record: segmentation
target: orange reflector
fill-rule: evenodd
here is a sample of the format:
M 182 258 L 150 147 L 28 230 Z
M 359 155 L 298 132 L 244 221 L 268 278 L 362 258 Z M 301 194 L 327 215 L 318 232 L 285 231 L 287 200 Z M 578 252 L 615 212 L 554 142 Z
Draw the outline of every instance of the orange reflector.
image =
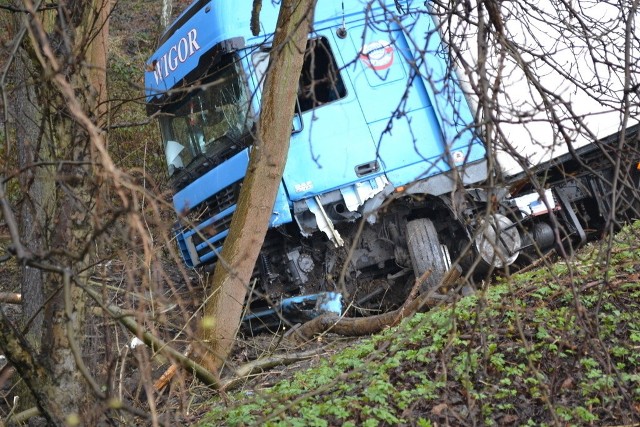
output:
M 396 188 L 395 191 L 399 193 L 404 191 L 405 189 L 405 187 L 404 186 L 400 186 Z M 640 170 L 640 163 L 638 166 Z

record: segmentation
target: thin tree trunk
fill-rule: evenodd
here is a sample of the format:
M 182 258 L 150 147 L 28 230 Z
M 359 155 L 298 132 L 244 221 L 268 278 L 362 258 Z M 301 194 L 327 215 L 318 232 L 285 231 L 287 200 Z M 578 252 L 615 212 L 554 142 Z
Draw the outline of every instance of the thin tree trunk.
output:
M 172 0 L 162 0 L 162 5 L 161 24 L 163 29 L 168 27 L 169 24 L 171 19 L 172 11 Z
M 12 123 L 15 125 L 16 151 L 19 169 L 23 171 L 19 176 L 20 190 L 24 196 L 20 205 L 20 242 L 30 253 L 41 253 L 48 245 L 47 232 L 50 228 L 50 221 L 54 214 L 55 167 L 43 165 L 52 160 L 51 147 L 43 137 L 43 118 L 46 114 L 45 107 L 38 97 L 34 83 L 39 75 L 32 58 L 28 55 L 29 49 L 22 48 L 17 51 L 12 69 L 12 77 L 17 83 L 9 108 L 13 117 Z M 26 332 L 28 340 L 36 351 L 40 349 L 44 316 L 43 308 L 45 275 L 42 270 L 22 264 L 20 277 L 22 301 L 22 326 Z M 43 12 L 42 17 L 43 21 L 50 21 L 43 25 L 51 26 L 53 12 Z M 14 18 L 14 26 L 19 29 L 24 18 L 17 14 Z M 14 6 L 21 8 L 24 3 L 20 0 L 14 0 Z M 22 47 L 27 47 L 28 40 L 23 40 Z
M 12 101 L 7 107 L 11 115 L 15 131 L 15 152 L 18 167 L 22 172 L 18 177 L 20 191 L 23 196 L 19 205 L 19 242 L 29 252 L 34 254 L 43 253 L 48 246 L 48 234 L 55 211 L 55 167 L 51 165 L 52 158 L 50 145 L 43 132 L 47 106 L 41 102 L 34 83 L 40 74 L 30 54 L 28 39 L 23 39 L 19 50 L 15 54 L 11 71 L 11 78 L 17 83 L 12 95 Z M 29 344 L 31 351 L 37 356 L 41 350 L 44 322 L 44 309 L 46 274 L 42 269 L 35 268 L 26 263 L 21 263 L 19 273 L 20 292 L 22 305 L 20 328 Z M 25 381 L 18 383 L 15 392 L 20 398 L 20 408 L 25 409 L 37 404 L 36 398 Z M 13 17 L 14 28 L 20 28 L 23 23 L 23 16 L 16 13 Z M 53 22 L 52 12 L 44 12 L 41 19 Z M 24 3 L 20 0 L 14 0 L 13 5 L 20 8 Z
M 86 425 L 93 425 L 104 410 L 95 404 L 104 394 L 83 360 L 85 312 L 87 296 L 77 284 L 87 283 L 94 238 L 94 211 L 99 181 L 96 172 L 107 168 L 98 152 L 104 151 L 104 142 L 95 125 L 106 111 L 106 50 L 110 0 L 96 0 L 89 2 L 61 2 L 57 10 L 45 13 L 35 12 L 33 2 L 25 0 L 23 6 L 29 12 L 22 22 L 28 27 L 28 44 L 21 55 L 25 70 L 40 69 L 34 76 L 47 76 L 38 83 L 26 74 L 19 75 L 23 88 L 19 121 L 27 123 L 19 140 L 23 163 L 27 171 L 20 182 L 27 195 L 25 232 L 20 243 L 29 249 L 20 261 L 39 261 L 38 265 L 48 264 L 47 270 L 35 270 L 40 280 L 45 280 L 47 293 L 44 312 L 46 332 L 43 337 L 40 356 L 20 335 L 20 330 L 14 329 L 0 340 L 0 346 L 16 368 L 36 399 L 38 407 L 51 425 L 73 424 L 79 421 Z M 33 167 L 32 163 L 43 160 L 50 164 L 58 163 L 52 169 Z M 37 124 L 37 139 L 30 122 L 35 117 L 42 117 L 42 122 Z M 44 262 L 30 254 L 50 253 Z M 2 316 L 3 331 L 7 331 L 9 321 Z M 55 19 L 55 13 L 64 13 L 64 19 Z M 44 300 L 40 299 L 36 301 L 38 309 Z
M 92 209 L 96 208 L 101 177 L 95 173 L 100 167 L 100 155 L 90 141 L 89 133 L 78 126 L 72 112 L 71 119 L 58 120 L 54 128 L 56 145 L 65 158 L 75 160 L 75 164 L 67 163 L 58 167 L 57 206 L 56 218 L 52 239 L 53 250 L 66 255 L 68 273 L 53 275 L 50 280 L 55 292 L 47 306 L 48 346 L 47 351 L 48 367 L 63 392 L 57 398 L 59 404 L 66 409 L 71 416 L 77 415 L 84 423 L 91 424 L 95 415 L 93 405 L 101 393 L 84 363 L 82 351 L 84 346 L 87 294 L 75 283 L 87 283 L 89 276 L 90 251 L 93 245 L 86 245 L 92 238 L 95 220 Z M 80 106 L 93 123 L 99 123 L 101 115 L 106 114 L 106 65 L 109 0 L 94 0 L 83 9 L 75 9 L 79 14 L 73 40 L 74 46 L 73 52 L 81 52 L 80 61 L 84 60 L 88 66 L 69 78 L 72 88 L 86 88 Z M 66 102 L 70 101 L 65 93 L 66 86 L 57 75 L 53 82 L 56 90 L 61 91 Z
M 0 309 L 0 327 L 3 331 L 0 335 L 0 346 L 11 363 L 34 396 L 40 411 L 47 420 L 49 426 L 65 426 L 66 410 L 60 403 L 56 397 L 65 391 L 60 390 L 50 374 L 34 355 L 34 350 L 22 336 L 20 332 L 14 329 L 14 325 Z
M 301 71 L 306 44 L 316 0 L 282 0 L 262 101 L 257 140 L 252 150 L 247 174 L 244 180 L 237 207 L 221 256 L 223 262 L 218 262 L 215 272 L 210 282 L 211 293 L 204 307 L 204 317 L 200 333 L 204 348 L 200 350 L 203 365 L 213 372 L 218 371 L 231 350 L 240 321 L 250 279 L 267 230 L 278 188 L 280 184 L 288 150 L 297 91 L 297 85 L 290 82 L 297 82 Z
M 44 179 L 52 169 L 48 167 L 35 167 L 35 162 L 48 161 L 47 148 L 43 146 L 41 137 L 42 115 L 33 85 L 26 83 L 33 79 L 29 71 L 34 68 L 23 52 L 19 52 L 15 61 L 15 78 L 22 83 L 18 87 L 15 94 L 14 112 L 16 119 L 16 143 L 19 169 L 24 170 L 19 179 L 22 193 L 25 195 L 20 206 L 20 238 L 26 249 L 33 253 L 37 253 L 47 246 L 46 234 L 48 221 L 51 216 L 53 206 L 51 202 L 54 189 L 54 181 L 51 175 L 48 179 Z M 21 286 L 20 293 L 24 296 L 22 310 L 22 326 L 26 329 L 29 342 L 37 351 L 40 347 L 44 314 L 42 310 L 44 299 L 44 275 L 43 271 L 24 264 L 21 268 Z

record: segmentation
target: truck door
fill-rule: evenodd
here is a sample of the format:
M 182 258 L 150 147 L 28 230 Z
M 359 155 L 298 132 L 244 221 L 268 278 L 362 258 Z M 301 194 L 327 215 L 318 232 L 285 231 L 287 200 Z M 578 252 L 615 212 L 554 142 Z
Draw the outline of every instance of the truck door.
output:
M 299 82 L 291 82 L 299 87 L 298 105 L 296 109 L 301 121 L 295 120 L 283 179 L 291 200 L 296 201 L 323 193 L 380 175 L 382 171 L 376 160 L 376 150 L 361 108 L 350 80 L 342 69 L 344 65 L 338 53 L 331 30 L 314 32 L 314 37 L 310 39 L 301 77 Z M 265 61 L 258 62 L 254 53 L 254 67 L 258 68 L 260 62 L 265 67 Z

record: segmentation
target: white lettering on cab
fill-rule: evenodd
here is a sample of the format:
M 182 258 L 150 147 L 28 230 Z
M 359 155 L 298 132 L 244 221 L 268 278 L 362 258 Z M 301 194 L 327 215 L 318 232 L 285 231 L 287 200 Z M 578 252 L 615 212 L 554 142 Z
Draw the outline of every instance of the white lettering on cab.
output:
M 187 59 L 200 49 L 200 47 L 197 41 L 197 31 L 195 28 L 190 30 L 186 36 L 181 38 L 177 43 L 170 48 L 168 52 L 163 55 L 159 60 L 154 61 L 154 77 L 155 75 L 156 85 L 169 76 L 169 74 L 177 69 L 180 63 L 184 63 Z

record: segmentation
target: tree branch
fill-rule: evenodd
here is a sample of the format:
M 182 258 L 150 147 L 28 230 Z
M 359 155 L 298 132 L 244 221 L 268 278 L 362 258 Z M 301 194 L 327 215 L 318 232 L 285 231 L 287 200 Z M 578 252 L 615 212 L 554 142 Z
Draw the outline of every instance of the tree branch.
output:
M 368 317 L 356 318 L 339 317 L 333 314 L 322 315 L 304 324 L 294 332 L 292 339 L 296 342 L 304 342 L 310 340 L 316 335 L 326 332 L 330 332 L 347 336 L 360 336 L 373 334 L 381 331 L 385 328 L 395 326 L 403 319 L 415 313 L 436 306 L 447 297 L 437 293 L 435 288 L 397 309 L 383 314 Z M 448 287 L 457 281 L 461 274 L 460 268 L 454 268 L 447 273 L 443 280 L 441 287 Z M 428 275 L 426 273 L 416 281 L 419 287 L 420 280 L 425 280 Z
M 15 13 L 28 13 L 31 11 L 29 10 L 24 8 L 20 8 L 6 5 L 0 5 L 0 10 L 4 10 Z M 58 8 L 58 4 L 56 3 L 52 3 L 44 5 L 43 5 L 37 8 L 36 10 L 37 12 L 49 10 L 54 10 Z
M 22 302 L 22 295 L 19 293 L 4 292 L 0 292 L 0 303 L 13 304 L 21 304 Z
M 171 347 L 166 343 L 145 330 L 142 326 L 138 325 L 130 314 L 125 312 L 121 308 L 111 304 L 107 305 L 104 304 L 100 295 L 92 289 L 84 288 L 90 297 L 100 305 L 104 311 L 109 313 L 111 317 L 119 322 L 132 333 L 138 337 L 150 348 L 174 360 L 180 365 L 186 369 L 194 373 L 196 377 L 208 386 L 218 389 L 220 388 L 220 381 L 218 376 L 212 373 L 198 363 Z
M 257 371 L 263 371 L 279 365 L 287 365 L 317 356 L 323 353 L 323 350 L 314 349 L 308 351 L 276 355 L 269 357 L 257 359 L 247 363 L 239 367 L 235 370 L 235 377 L 222 380 L 221 389 L 226 390 L 235 386 L 240 382 Z

